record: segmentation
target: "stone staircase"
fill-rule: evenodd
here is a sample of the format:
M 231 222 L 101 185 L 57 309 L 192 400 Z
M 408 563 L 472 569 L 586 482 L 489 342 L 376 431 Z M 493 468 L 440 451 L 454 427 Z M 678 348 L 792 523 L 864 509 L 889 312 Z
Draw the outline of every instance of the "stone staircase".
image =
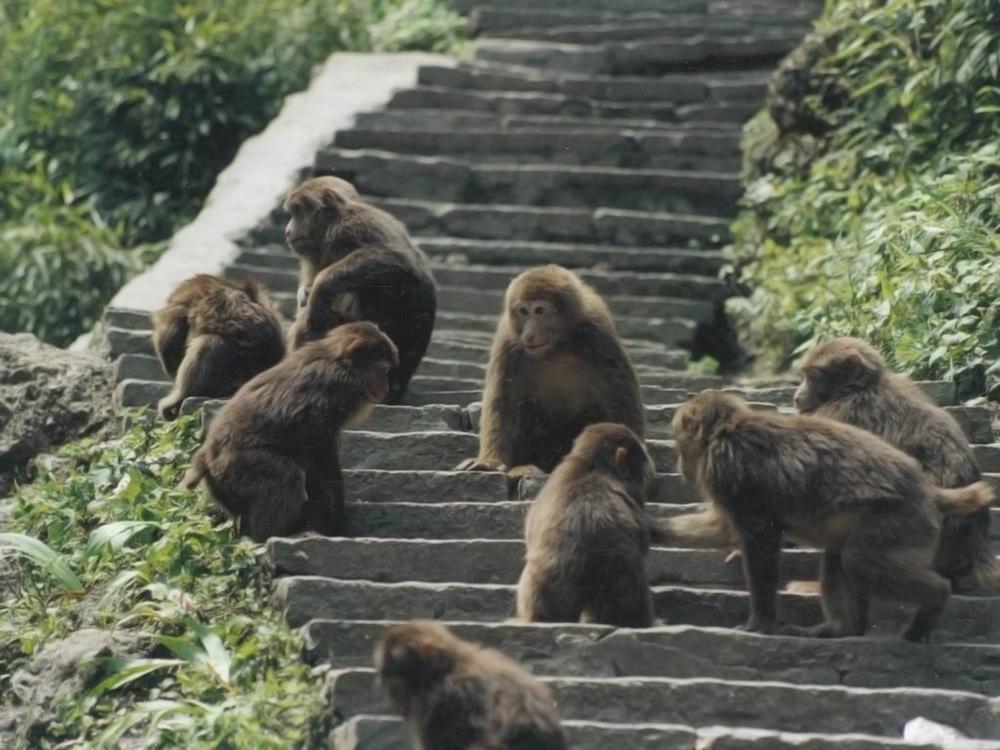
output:
M 722 378 L 686 372 L 691 351 L 716 354 L 726 287 L 716 278 L 739 191 L 739 127 L 762 103 L 769 70 L 802 36 L 816 10 L 790 0 L 511 0 L 491 6 L 456 0 L 479 39 L 471 61 L 421 68 L 418 87 L 398 92 L 385 109 L 363 114 L 317 155 L 314 171 L 350 178 L 366 197 L 403 220 L 432 259 L 439 290 L 438 328 L 404 407 L 378 407 L 363 430 L 344 433 L 342 449 L 352 538 L 272 539 L 265 556 L 276 577 L 276 598 L 292 626 L 303 628 L 309 660 L 329 666 L 329 700 L 343 722 L 330 740 L 338 750 L 406 748 L 405 735 L 373 681 L 371 650 L 387 624 L 416 617 L 443 619 L 461 636 L 498 647 L 553 685 L 574 748 L 851 748 L 916 747 L 898 740 L 906 720 L 923 715 L 981 739 L 1000 736 L 1000 600 L 954 597 L 933 646 L 918 646 L 884 635 L 901 614 L 885 607 L 873 637 L 835 641 L 761 637 L 732 629 L 746 618 L 747 600 L 740 566 L 723 552 L 653 548 L 649 562 L 656 606 L 667 625 L 643 631 L 581 625 L 526 625 L 508 622 L 521 563 L 523 515 L 542 482 L 534 477 L 512 485 L 500 474 L 458 474 L 449 469 L 477 450 L 478 402 L 490 341 L 505 286 L 516 272 L 551 261 L 577 270 L 605 295 L 640 375 L 658 478 L 652 513 L 666 515 L 693 511 L 699 498 L 677 473 L 669 419 L 690 390 L 726 385 Z M 110 308 L 105 319 L 106 346 L 116 362 L 117 400 L 124 407 L 154 403 L 168 387 L 151 349 L 148 312 Z M 289 316 L 294 312 L 295 261 L 281 245 L 283 218 L 277 210 L 248 237 L 228 276 L 255 275 L 274 293 Z M 961 421 L 988 476 L 1000 488 L 1000 451 L 984 408 L 956 406 L 949 383 L 922 384 Z M 817 597 L 784 592 L 781 603 L 784 620 L 808 624 L 821 618 Z M 815 577 L 818 557 L 811 551 L 788 550 L 782 564 L 788 580 Z M 790 410 L 792 388 L 745 388 L 748 399 Z M 187 401 L 185 412 L 202 406 L 209 418 L 220 403 Z

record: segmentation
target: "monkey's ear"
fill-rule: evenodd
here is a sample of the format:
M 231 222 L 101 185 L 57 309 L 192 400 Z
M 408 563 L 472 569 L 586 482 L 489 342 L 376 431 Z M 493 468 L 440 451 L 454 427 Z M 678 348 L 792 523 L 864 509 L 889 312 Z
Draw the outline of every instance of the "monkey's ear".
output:
M 336 190 L 333 188 L 327 187 L 322 189 L 320 196 L 323 206 L 328 207 L 333 207 L 339 209 L 346 206 L 346 199 Z
M 348 340 L 345 346 L 345 353 L 348 355 L 353 355 L 363 347 L 366 341 L 361 337 L 355 336 Z
M 624 475 L 627 473 L 627 468 L 628 450 L 625 446 L 620 446 L 615 449 L 613 457 L 613 464 L 616 470 L 619 474 Z

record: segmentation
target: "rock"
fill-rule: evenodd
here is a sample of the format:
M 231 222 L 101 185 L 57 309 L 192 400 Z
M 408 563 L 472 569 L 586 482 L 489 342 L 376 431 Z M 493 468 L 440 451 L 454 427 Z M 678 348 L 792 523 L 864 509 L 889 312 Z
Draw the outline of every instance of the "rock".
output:
M 112 368 L 92 354 L 69 352 L 44 343 L 29 334 L 0 334 L 0 497 L 9 492 L 11 479 L 24 470 L 29 461 L 37 455 L 77 438 L 102 434 L 112 423 Z
M 28 666 L 16 672 L 12 677 L 9 698 L 13 711 L 0 712 L 0 723 L 5 715 L 10 721 L 8 728 L 13 730 L 16 748 L 35 748 L 35 734 L 56 717 L 54 711 L 61 701 L 80 695 L 94 684 L 103 675 L 98 659 L 116 656 L 121 657 L 134 654 L 138 651 L 136 638 L 97 629 L 83 629 L 75 632 L 63 639 L 45 645 Z

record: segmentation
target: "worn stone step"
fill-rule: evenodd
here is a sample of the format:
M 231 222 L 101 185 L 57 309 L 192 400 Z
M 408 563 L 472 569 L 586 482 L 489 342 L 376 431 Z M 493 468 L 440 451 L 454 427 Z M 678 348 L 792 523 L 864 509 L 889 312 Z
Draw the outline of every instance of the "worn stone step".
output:
M 704 39 L 704 45 L 731 42 L 734 38 L 748 43 L 779 38 L 792 43 L 804 36 L 807 29 L 803 25 L 783 26 L 778 34 L 774 28 L 743 23 L 740 19 L 718 19 L 713 23 L 706 23 L 706 19 L 695 16 L 665 17 L 652 17 L 646 16 L 587 23 L 565 18 L 556 20 L 555 24 L 542 27 L 521 26 L 498 30 L 486 30 L 479 36 L 575 45 L 603 45 L 625 43 L 646 39 L 655 39 L 663 45 L 688 44 L 692 38 Z M 696 47 L 699 59 L 692 62 L 698 67 L 711 67 L 720 62 L 730 62 L 730 57 Z M 769 58 L 772 49 L 768 47 L 760 54 L 749 55 L 747 59 Z
M 713 103 L 682 105 L 676 108 L 670 121 L 652 118 L 630 118 L 596 119 L 590 116 L 562 115 L 524 115 L 460 109 L 411 108 L 361 113 L 355 119 L 355 126 L 362 128 L 404 129 L 410 127 L 421 129 L 447 128 L 456 130 L 494 128 L 511 131 L 523 129 L 535 130 L 545 128 L 568 130 L 616 132 L 622 129 L 655 131 L 669 134 L 681 129 L 730 132 L 738 135 L 746 119 L 742 111 L 724 112 L 725 118 L 712 120 L 711 115 L 720 109 Z
M 837 685 L 874 688 L 923 687 L 995 695 L 1000 685 L 1000 647 L 995 644 L 914 644 L 898 639 L 851 638 L 835 640 L 769 637 L 721 628 L 666 626 L 642 630 L 618 629 L 595 625 L 454 622 L 447 625 L 458 637 L 498 649 L 538 675 L 611 677 L 620 675 L 777 681 L 794 684 Z M 336 668 L 371 667 L 374 646 L 393 621 L 312 620 L 302 628 L 308 656 L 314 662 L 328 662 Z
M 501 39 L 481 38 L 475 43 L 473 56 L 476 60 L 583 74 L 653 75 L 680 70 L 729 68 L 744 71 L 748 68 L 770 66 L 794 48 L 803 35 L 796 30 L 786 31 L 778 30 L 731 34 L 710 31 L 682 38 L 664 36 L 632 41 L 577 43 L 506 38 Z
M 540 2 L 533 0 L 508 0 L 504 7 L 519 11 L 542 8 L 547 9 L 557 9 L 589 12 L 598 11 L 612 11 L 618 13 L 645 12 L 650 11 L 660 13 L 705 13 L 708 7 L 705 0 L 547 0 Z M 477 7 L 486 4 L 481 0 L 451 0 L 451 5 L 457 13 L 468 13 Z
M 382 583 L 366 581 L 351 581 L 313 576 L 289 576 L 276 580 L 275 597 L 291 627 L 298 627 L 313 619 L 395 619 L 426 618 L 452 620 L 494 621 L 508 617 L 513 613 L 515 586 L 499 584 L 421 583 Z M 745 622 L 749 611 L 747 593 L 743 590 L 661 586 L 652 587 L 655 610 L 666 624 L 736 628 Z M 953 596 L 933 637 L 935 642 L 961 641 L 995 643 L 1000 636 L 1000 598 L 974 598 Z M 782 592 L 779 596 L 781 622 L 812 626 L 822 620 L 818 596 Z M 868 637 L 883 635 L 897 636 L 908 617 L 904 610 L 886 603 L 878 603 L 873 609 L 873 626 Z
M 760 73 L 745 74 L 738 77 L 713 73 L 681 73 L 662 77 L 580 76 L 559 73 L 553 74 L 536 68 L 467 62 L 461 62 L 455 66 L 426 65 L 418 71 L 418 83 L 423 86 L 486 91 L 530 91 L 556 93 L 600 100 L 651 101 L 689 104 L 715 100 L 720 102 L 741 100 L 762 102 L 766 94 L 767 75 Z
M 352 181 L 362 191 L 390 197 L 405 197 L 449 201 L 579 207 L 608 207 L 717 216 L 732 216 L 741 188 L 737 174 L 669 170 L 632 170 L 619 168 L 536 165 L 508 165 L 478 164 L 453 158 L 408 156 L 379 151 L 327 149 L 317 155 L 316 168 L 319 172 L 336 174 Z
M 849 731 L 898 738 L 901 725 L 918 715 L 949 726 L 960 726 L 970 737 L 1000 738 L 1000 716 L 991 698 L 972 692 L 925 688 L 871 688 L 704 678 L 634 677 L 556 677 L 541 678 L 555 693 L 562 717 L 571 720 L 623 722 L 654 721 L 702 726 L 728 725 L 790 732 L 839 733 Z M 331 703 L 344 715 L 387 714 L 391 711 L 385 694 L 377 688 L 374 669 L 354 668 L 330 671 L 327 685 Z
M 443 360 L 423 358 L 417 375 L 459 378 L 470 378 L 482 383 L 485 377 L 485 365 L 455 360 Z M 665 350 L 659 360 L 663 366 L 634 365 L 640 382 L 644 384 L 658 384 L 664 377 L 677 374 L 678 370 L 683 371 L 689 362 L 689 354 L 684 349 Z M 686 398 L 686 391 L 679 394 L 678 398 Z
M 496 129 L 468 130 L 456 132 L 443 129 L 421 130 L 350 129 L 338 131 L 334 141 L 336 147 L 350 149 L 375 149 L 419 155 L 444 155 L 475 159 L 479 162 L 564 164 L 640 168 L 722 171 L 739 171 L 741 164 L 738 139 L 727 133 L 700 133 L 684 131 L 670 137 L 644 131 L 613 133 L 546 130 L 503 131 Z
M 390 583 L 423 582 L 427 583 L 516 584 L 523 566 L 525 544 L 519 539 L 411 539 L 306 537 L 295 539 L 271 539 L 268 543 L 268 561 L 278 575 L 311 576 Z M 650 584 L 702 585 L 736 587 L 745 586 L 741 564 L 734 561 L 726 563 L 726 554 L 713 550 L 696 550 L 655 547 L 650 550 L 647 563 Z M 818 555 L 812 551 L 786 550 L 782 557 L 782 574 L 786 580 L 815 580 L 818 574 Z M 443 520 L 450 506 L 439 504 L 433 506 Z M 487 515 L 495 506 L 480 507 Z M 464 561 L 456 567 L 456 560 Z
M 897 748 L 901 750 L 940 750 L 938 745 L 916 744 L 890 738 L 856 733 L 839 734 L 796 733 L 718 726 L 699 729 L 678 724 L 643 722 L 620 723 L 564 720 L 562 724 L 570 747 L 576 750 L 607 750 L 610 746 L 639 750 L 748 750 L 761 747 L 777 750 L 881 750 Z M 384 715 L 362 714 L 352 717 L 335 729 L 330 738 L 330 750 L 407 750 L 412 746 L 401 719 Z M 1000 742 L 985 740 L 969 740 L 962 743 L 961 750 L 998 750 Z

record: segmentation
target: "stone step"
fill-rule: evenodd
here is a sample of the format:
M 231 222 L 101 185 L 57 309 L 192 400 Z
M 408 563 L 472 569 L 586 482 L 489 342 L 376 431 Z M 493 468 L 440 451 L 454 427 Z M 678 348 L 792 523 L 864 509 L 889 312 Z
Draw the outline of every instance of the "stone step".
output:
M 648 130 L 671 134 L 679 129 L 730 132 L 738 136 L 746 119 L 739 113 L 721 109 L 718 105 L 709 103 L 680 106 L 674 111 L 673 119 L 669 122 L 654 118 L 632 118 L 596 119 L 587 116 L 565 115 L 526 115 L 459 109 L 411 108 L 360 113 L 355 119 L 355 128 L 383 128 L 395 130 L 411 127 L 419 129 L 469 129 L 498 128 L 509 131 L 549 128 L 565 130 L 617 132 L 623 129 L 634 130 Z M 714 115 L 724 115 L 723 119 L 710 119 Z
M 474 44 L 474 60 L 540 68 L 552 71 L 565 71 L 578 74 L 633 75 L 655 75 L 682 70 L 733 69 L 743 71 L 756 67 L 772 67 L 775 62 L 795 48 L 803 35 L 796 30 L 785 30 L 730 34 L 711 32 L 701 33 L 681 39 L 670 36 L 653 37 L 624 42 L 590 43 L 575 43 L 507 38 L 481 38 Z
M 1000 645 L 914 644 L 898 639 L 853 638 L 836 640 L 771 637 L 725 629 L 684 626 L 665 626 L 642 630 L 618 629 L 598 625 L 450 622 L 448 627 L 460 638 L 498 649 L 538 675 L 610 677 L 620 675 L 777 681 L 794 684 L 837 685 L 868 688 L 923 687 L 995 695 L 1000 685 Z M 390 621 L 312 620 L 303 627 L 307 653 L 312 662 L 326 662 L 339 669 L 372 667 L 372 650 L 386 628 L 397 623 Z
M 937 750 L 938 745 L 916 744 L 890 738 L 856 733 L 842 734 L 795 733 L 720 726 L 697 728 L 676 724 L 641 722 L 624 723 L 564 720 L 562 724 L 570 747 L 576 750 L 606 750 L 610 747 L 656 750 L 746 750 L 762 747 L 772 750 L 848 750 Z M 330 736 L 330 750 L 407 750 L 412 747 L 402 721 L 397 718 L 383 715 L 360 714 L 339 725 Z M 967 740 L 953 750 L 998 750 L 1000 742 L 985 740 Z
M 271 539 L 268 543 L 268 561 L 278 575 L 309 576 L 390 583 L 411 583 L 516 584 L 523 568 L 524 544 L 520 539 L 441 539 L 421 538 L 411 539 L 306 537 L 295 539 Z M 650 585 L 669 584 L 739 588 L 745 585 L 741 563 L 735 560 L 725 563 L 726 553 L 713 550 L 676 549 L 655 547 L 649 553 L 647 567 Z M 785 580 L 817 580 L 819 554 L 803 550 L 786 550 L 782 557 L 782 573 Z M 439 504 L 432 506 L 443 519 L 450 506 Z M 484 507 L 479 508 L 488 515 L 496 506 Z
M 706 0 L 546 0 L 542 3 L 535 0 L 508 0 L 504 7 L 514 10 L 555 9 L 590 12 L 597 11 L 612 11 L 616 13 L 651 12 L 676 14 L 685 13 L 706 13 L 708 6 Z M 465 14 L 484 4 L 483 0 L 451 0 L 451 6 L 457 12 Z
M 370 620 L 424 618 L 447 620 L 496 621 L 512 616 L 515 591 L 514 585 L 486 584 L 349 581 L 315 576 L 289 576 L 276 580 L 275 598 L 291 627 L 298 627 L 314 619 Z M 697 588 L 659 585 L 652 587 L 655 610 L 666 624 L 734 628 L 743 624 L 748 614 L 748 595 L 744 590 Z M 952 596 L 933 638 L 934 642 L 966 641 L 995 644 L 1000 636 L 1000 598 L 977 598 Z M 822 620 L 818 596 L 783 592 L 779 596 L 781 622 L 812 626 Z M 909 615 L 901 608 L 880 601 L 873 609 L 873 624 L 868 637 L 889 636 L 896 638 Z
M 970 692 L 925 688 L 871 688 L 704 678 L 559 676 L 541 678 L 554 692 L 562 717 L 571 720 L 622 722 L 656 721 L 705 727 L 727 725 L 792 732 L 837 733 L 848 731 L 898 738 L 902 725 L 918 715 L 949 726 L 959 726 L 970 736 L 980 738 L 1000 738 L 1000 718 L 990 697 Z M 377 687 L 374 669 L 356 668 L 330 671 L 327 686 L 331 703 L 343 715 L 391 713 L 386 695 Z
M 729 123 L 745 122 L 759 110 L 760 102 L 707 102 L 688 104 L 675 104 L 667 101 L 591 99 L 548 92 L 518 91 L 488 91 L 422 86 L 396 92 L 388 106 L 388 110 L 442 110 L 484 112 L 495 115 L 485 127 L 511 127 L 514 123 L 503 120 L 497 123 L 495 116 L 595 118 L 608 121 L 619 129 L 629 128 L 631 120 L 650 120 L 658 122 L 660 126 L 698 120 L 719 121 Z M 479 42 L 480 49 L 492 46 L 538 46 L 531 42 L 515 43 L 505 39 Z M 532 120 L 516 120 L 517 127 L 526 128 Z M 523 64 L 515 60 L 500 59 L 496 61 Z
M 375 149 L 419 155 L 443 155 L 475 159 L 479 162 L 568 164 L 637 168 L 721 171 L 735 172 L 741 168 L 738 139 L 727 133 L 699 133 L 684 131 L 672 136 L 643 131 L 613 133 L 546 130 L 503 131 L 496 129 L 468 130 L 457 132 L 443 129 L 421 130 L 350 129 L 338 131 L 334 141 L 336 147 L 348 149 Z
M 351 505 L 349 510 L 351 536 L 393 539 L 420 539 L 429 538 L 452 539 L 519 539 L 523 536 L 524 518 L 531 503 L 514 501 L 482 503 L 472 502 L 450 502 L 450 489 L 445 485 L 430 503 L 421 497 L 418 502 L 410 502 L 414 496 L 407 488 L 393 495 L 377 495 L 372 501 Z M 647 508 L 653 515 L 664 517 L 699 511 L 703 508 L 694 488 L 685 485 L 681 493 L 667 494 L 666 488 L 675 483 L 681 484 L 677 477 L 674 482 L 660 481 L 660 488 L 664 495 L 661 502 L 647 504 Z M 1000 507 L 992 509 L 991 537 L 996 541 L 1000 540 Z M 346 481 L 348 494 L 353 495 L 351 474 Z M 661 480 L 677 475 L 662 474 Z M 738 564 L 733 570 L 738 573 Z
M 362 191 L 390 197 L 403 197 L 450 201 L 598 208 L 608 206 L 633 210 L 661 211 L 726 217 L 732 215 L 741 189 L 737 174 L 667 170 L 632 170 L 619 168 L 536 165 L 483 165 L 452 158 L 407 156 L 383 151 L 326 149 L 319 152 L 316 162 L 317 173 L 334 173 L 351 181 Z
M 792 45 L 806 34 L 807 28 L 802 25 L 783 26 L 777 34 L 775 29 L 742 23 L 740 19 L 724 19 L 725 22 L 706 23 L 705 19 L 694 16 L 668 17 L 651 17 L 647 16 L 587 23 L 565 18 L 558 20 L 556 24 L 540 27 L 522 26 L 482 31 L 478 36 L 574 45 L 605 45 L 653 39 L 664 45 L 682 44 L 689 48 L 691 39 L 702 39 L 704 46 L 720 43 L 724 45 L 739 40 L 749 44 L 755 41 L 769 42 L 777 37 Z M 699 53 L 695 63 L 698 68 L 712 67 L 732 60 L 728 55 L 718 54 L 714 51 L 701 52 L 701 47 L 693 47 Z M 749 60 L 768 59 L 773 50 L 768 45 L 761 53 L 745 55 Z
M 672 102 L 679 105 L 713 101 L 721 102 L 742 101 L 763 102 L 766 95 L 767 73 L 750 73 L 738 77 L 708 73 L 681 73 L 662 77 L 578 76 L 561 73 L 553 74 L 530 67 L 461 62 L 455 66 L 430 65 L 421 67 L 418 74 L 418 83 L 423 86 L 484 91 L 526 91 L 547 92 L 599 100 Z

